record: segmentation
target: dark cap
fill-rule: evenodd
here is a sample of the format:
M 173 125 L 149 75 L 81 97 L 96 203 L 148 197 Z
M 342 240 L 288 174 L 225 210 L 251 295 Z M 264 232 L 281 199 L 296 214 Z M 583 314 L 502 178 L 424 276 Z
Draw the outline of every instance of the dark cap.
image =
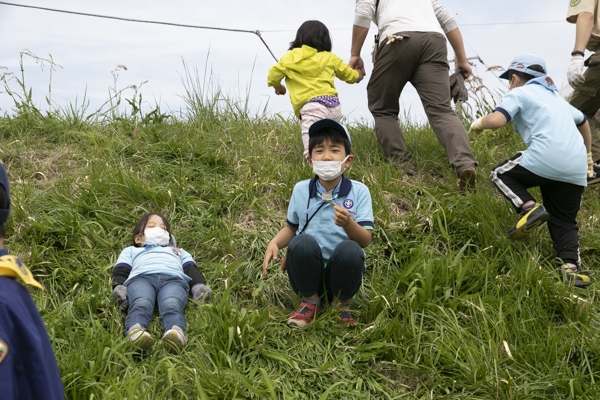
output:
M 310 139 L 315 133 L 324 128 L 332 128 L 343 135 L 347 137 L 351 146 L 352 142 L 349 133 L 345 126 L 336 121 L 332 119 L 322 119 L 313 123 L 309 128 L 308 134 Z
M 10 204 L 9 183 L 8 176 L 4 164 L 0 164 L 0 184 L 4 189 L 6 193 L 7 203 L 7 209 L 0 209 L 0 224 L 5 224 L 8 219 L 9 214 L 10 210 Z

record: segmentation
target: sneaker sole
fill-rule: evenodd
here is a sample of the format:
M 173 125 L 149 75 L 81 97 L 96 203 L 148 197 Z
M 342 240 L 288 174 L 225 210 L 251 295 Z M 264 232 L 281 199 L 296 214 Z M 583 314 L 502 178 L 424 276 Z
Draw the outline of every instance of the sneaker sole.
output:
M 177 353 L 183 350 L 184 346 L 180 341 L 178 337 L 172 337 L 171 335 L 164 337 L 163 338 L 163 347 L 165 347 L 165 349 L 171 353 Z
M 302 328 L 308 325 L 309 323 L 299 320 L 288 320 L 287 323 L 290 326 L 301 328 Z
M 155 340 L 150 337 L 144 336 L 140 336 L 139 338 L 133 341 L 130 341 L 131 345 L 140 350 L 146 352 L 150 350 L 153 346 L 154 345 L 154 341 Z
M 532 220 L 528 220 L 524 225 L 518 228 L 512 227 L 507 233 L 508 239 L 520 239 L 524 238 L 530 234 L 534 229 L 546 222 L 547 222 L 550 216 L 547 212 L 543 212 L 545 213 L 541 214 L 536 218 Z

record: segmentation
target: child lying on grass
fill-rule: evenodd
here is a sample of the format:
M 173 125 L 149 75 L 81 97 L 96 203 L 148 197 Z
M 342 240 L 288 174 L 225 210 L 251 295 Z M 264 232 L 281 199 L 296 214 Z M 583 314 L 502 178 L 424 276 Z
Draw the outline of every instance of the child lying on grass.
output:
M 157 301 L 159 314 L 164 333 L 162 340 L 168 350 L 182 349 L 187 342 L 184 332 L 186 328 L 184 313 L 189 291 L 196 301 L 209 300 L 212 294 L 196 264 L 188 252 L 174 246 L 168 221 L 161 214 L 148 213 L 143 215 L 134 227 L 133 244 L 122 251 L 113 269 L 112 278 L 114 286 L 113 297 L 123 311 L 128 310 L 125 325 L 125 336 L 142 350 L 147 352 L 155 343 L 147 329 Z

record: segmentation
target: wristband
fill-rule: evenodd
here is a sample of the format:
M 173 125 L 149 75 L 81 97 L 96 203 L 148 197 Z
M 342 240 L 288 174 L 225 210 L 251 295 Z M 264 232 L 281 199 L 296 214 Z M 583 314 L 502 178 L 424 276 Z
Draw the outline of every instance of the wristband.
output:
M 583 51 L 575 50 L 573 52 L 572 50 L 571 56 L 574 56 L 579 55 L 583 57 L 584 56 L 584 52 Z

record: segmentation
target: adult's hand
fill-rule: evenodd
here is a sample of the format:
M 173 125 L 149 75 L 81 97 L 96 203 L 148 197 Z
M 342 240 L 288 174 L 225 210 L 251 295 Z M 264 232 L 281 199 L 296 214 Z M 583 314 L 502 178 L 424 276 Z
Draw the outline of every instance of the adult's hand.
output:
M 588 153 L 587 154 L 587 166 L 588 164 L 587 174 L 589 179 L 592 179 L 596 177 L 596 175 L 593 168 L 594 164 L 592 157 L 592 153 L 590 152 Z
M 350 57 L 349 66 L 352 68 L 358 71 L 364 77 L 366 74 L 364 66 L 364 62 L 360 56 L 352 56 Z
M 584 57 L 579 55 L 571 57 L 571 62 L 567 72 L 568 82 L 573 87 L 577 86 L 583 83 L 585 79 L 584 78 L 583 73 L 584 61 Z
M 472 73 L 472 69 L 470 64 L 466 60 L 462 62 L 457 62 L 457 65 L 459 69 L 460 69 L 463 76 L 466 80 Z

